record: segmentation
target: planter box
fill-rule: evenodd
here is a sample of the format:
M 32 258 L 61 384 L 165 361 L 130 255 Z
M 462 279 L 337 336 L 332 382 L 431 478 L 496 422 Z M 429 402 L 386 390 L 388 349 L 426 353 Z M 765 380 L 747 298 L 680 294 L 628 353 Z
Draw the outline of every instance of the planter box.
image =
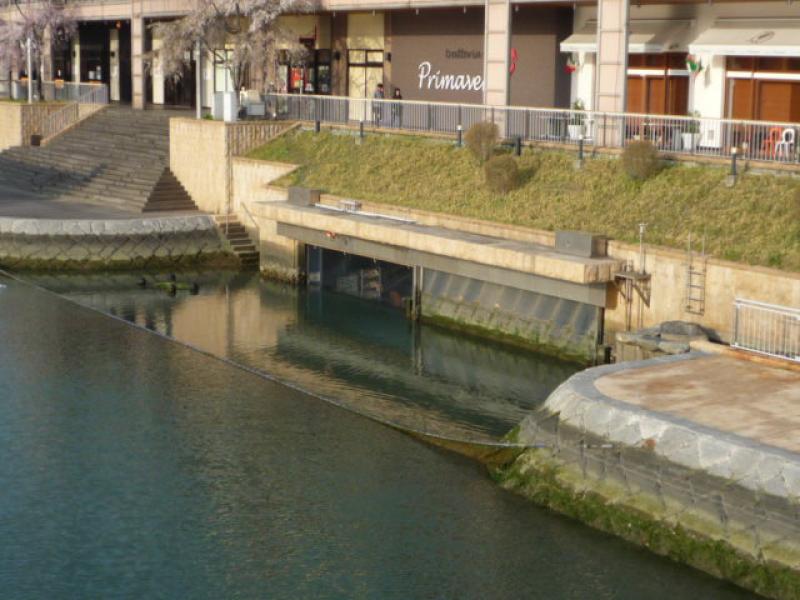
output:
M 682 145 L 683 151 L 691 152 L 695 152 L 698 143 L 699 137 L 699 133 L 681 133 Z

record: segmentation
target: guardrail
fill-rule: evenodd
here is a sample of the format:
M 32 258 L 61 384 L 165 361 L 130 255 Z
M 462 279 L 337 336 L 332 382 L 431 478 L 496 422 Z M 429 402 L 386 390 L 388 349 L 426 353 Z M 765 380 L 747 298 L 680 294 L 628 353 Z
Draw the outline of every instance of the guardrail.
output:
M 765 355 L 786 359 L 800 363 L 800 309 L 786 307 L 737 298 L 734 303 L 734 322 L 731 346 Z
M 575 146 L 582 143 L 590 147 L 623 147 L 635 140 L 651 141 L 661 153 L 729 158 L 734 151 L 743 159 L 799 164 L 800 124 L 689 117 L 522 107 L 502 107 L 472 104 L 438 103 L 402 100 L 283 94 L 266 94 L 267 116 L 274 118 L 344 124 L 359 124 L 388 129 L 455 134 L 460 130 L 465 131 L 474 123 L 488 121 L 496 123 L 504 138 Z
M 49 139 L 75 124 L 80 120 L 80 108 L 81 104 L 98 105 L 108 104 L 108 87 L 104 84 L 75 84 L 74 90 L 83 92 L 75 100 L 70 102 L 62 108 L 52 113 L 42 120 L 39 133 L 43 141 Z

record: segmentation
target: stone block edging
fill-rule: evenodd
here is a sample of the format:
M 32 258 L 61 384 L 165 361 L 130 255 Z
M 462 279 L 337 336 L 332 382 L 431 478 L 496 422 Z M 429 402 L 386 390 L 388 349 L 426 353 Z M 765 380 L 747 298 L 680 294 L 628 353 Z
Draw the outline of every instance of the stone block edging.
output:
M 548 412 L 557 413 L 561 422 L 614 443 L 632 447 L 650 443 L 654 453 L 675 464 L 721 477 L 750 490 L 796 501 L 800 498 L 800 456 L 790 451 L 758 442 L 733 433 L 718 430 L 672 415 L 643 408 L 609 397 L 596 389 L 595 382 L 604 376 L 621 371 L 648 367 L 661 363 L 701 359 L 705 354 L 693 352 L 689 354 L 660 357 L 643 361 L 621 363 L 588 369 L 573 376 L 556 389 L 543 405 Z M 524 442 L 526 437 L 526 421 L 531 428 L 536 426 L 530 417 L 521 424 L 520 441 Z

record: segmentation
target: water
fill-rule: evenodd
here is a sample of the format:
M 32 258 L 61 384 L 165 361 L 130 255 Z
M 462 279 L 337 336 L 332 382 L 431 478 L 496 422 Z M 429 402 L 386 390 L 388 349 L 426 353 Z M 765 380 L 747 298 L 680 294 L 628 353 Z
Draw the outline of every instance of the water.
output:
M 436 598 L 459 599 L 482 598 L 745 598 L 744 592 L 538 508 L 492 484 L 478 464 L 423 444 L 384 426 L 103 315 L 11 281 L 1 279 L 0 310 L 0 596 L 5 599 L 74 598 Z M 207 340 L 237 324 L 219 325 L 220 315 L 206 311 Z M 173 313 L 172 332 L 179 325 Z
M 516 425 L 530 410 L 543 402 L 555 387 L 581 367 L 575 364 L 425 326 L 413 326 L 400 311 L 365 300 L 330 292 L 304 292 L 292 287 L 262 282 L 257 275 L 202 275 L 182 276 L 183 281 L 201 281 L 199 295 L 180 292 L 174 297 L 153 286 L 151 277 L 145 290 L 137 286 L 139 275 L 41 278 L 37 282 L 76 301 L 172 337 L 213 354 L 270 374 L 383 422 L 460 441 L 494 442 Z

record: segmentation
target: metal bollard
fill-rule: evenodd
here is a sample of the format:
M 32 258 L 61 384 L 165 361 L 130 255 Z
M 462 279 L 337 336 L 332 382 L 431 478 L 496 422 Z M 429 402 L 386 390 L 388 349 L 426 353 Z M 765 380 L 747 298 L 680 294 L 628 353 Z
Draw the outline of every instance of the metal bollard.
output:
M 519 135 L 515 138 L 514 145 L 514 150 L 515 156 L 519 157 L 521 156 L 522 148 L 522 139 Z
M 363 140 L 365 134 L 364 133 L 364 122 L 362 119 L 359 124 L 359 138 Z
M 578 157 L 579 161 L 583 162 L 584 158 L 584 137 L 582 134 L 579 136 L 578 153 Z
M 457 141 L 456 143 L 457 147 L 462 147 L 463 143 L 463 128 L 460 122 L 457 126 Z
M 737 162 L 738 150 L 735 146 L 731 150 L 731 176 L 735 178 L 738 175 L 737 170 Z
M 315 120 L 314 127 L 314 132 L 316 133 L 320 133 L 321 125 L 320 121 L 319 120 Z

